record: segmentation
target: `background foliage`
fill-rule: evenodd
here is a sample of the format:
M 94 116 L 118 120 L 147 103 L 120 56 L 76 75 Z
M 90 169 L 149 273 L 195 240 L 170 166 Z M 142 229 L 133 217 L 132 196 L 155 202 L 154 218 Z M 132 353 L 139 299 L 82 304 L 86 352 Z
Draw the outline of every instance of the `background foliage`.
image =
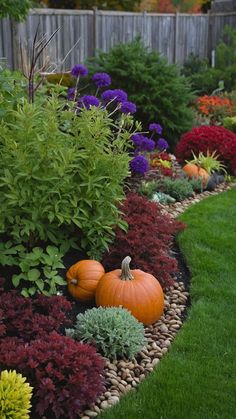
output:
M 190 90 L 190 86 L 184 77 L 179 75 L 177 67 L 173 65 L 168 65 L 166 60 L 157 53 L 149 52 L 144 46 L 141 41 L 137 40 L 126 44 L 120 44 L 114 47 L 110 52 L 106 53 L 100 52 L 97 57 L 90 61 L 90 66 L 92 72 L 99 71 L 104 71 L 110 74 L 113 84 L 118 87 L 127 91 L 129 97 L 137 106 L 136 118 L 141 121 L 146 130 L 150 122 L 157 121 L 164 127 L 163 136 L 165 136 L 170 144 L 175 144 L 181 134 L 186 131 L 192 126 L 193 120 L 193 115 L 192 111 L 188 106 L 194 97 Z

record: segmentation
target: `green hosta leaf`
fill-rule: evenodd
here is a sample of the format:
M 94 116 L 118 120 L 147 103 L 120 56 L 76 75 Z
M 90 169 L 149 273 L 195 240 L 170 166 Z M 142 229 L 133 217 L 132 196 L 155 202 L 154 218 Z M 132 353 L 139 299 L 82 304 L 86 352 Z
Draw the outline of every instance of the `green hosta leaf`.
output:
M 29 295 L 32 296 L 36 293 L 37 289 L 36 287 L 30 287 L 28 290 Z
M 29 297 L 29 292 L 26 288 L 22 289 L 21 294 L 21 295 L 25 297 Z
M 60 275 L 55 275 L 57 276 L 53 276 L 55 277 L 53 278 L 55 283 L 59 285 L 65 285 L 67 284 L 66 280 L 59 276 Z
M 47 246 L 46 250 L 48 254 L 52 257 L 57 257 L 59 252 L 59 249 L 57 247 L 53 246 Z
M 14 286 L 15 287 L 17 288 L 18 287 L 20 282 L 22 279 L 26 279 L 25 275 L 23 274 L 16 275 L 16 274 L 12 276 L 12 282 Z
M 37 279 L 35 282 L 35 283 L 40 291 L 42 292 L 44 288 L 44 281 L 41 279 Z
M 38 278 L 39 280 L 40 275 L 40 271 L 37 269 L 33 269 L 29 270 L 29 271 L 27 275 L 27 278 L 28 280 L 33 282 L 37 280 Z

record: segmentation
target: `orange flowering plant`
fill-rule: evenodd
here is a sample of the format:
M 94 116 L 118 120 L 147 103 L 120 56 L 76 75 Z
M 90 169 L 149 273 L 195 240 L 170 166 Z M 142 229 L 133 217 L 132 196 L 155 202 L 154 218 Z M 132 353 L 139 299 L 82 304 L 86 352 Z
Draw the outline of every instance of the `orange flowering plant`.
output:
M 222 124 L 222 120 L 227 116 L 232 116 L 234 107 L 233 103 L 229 98 L 221 96 L 211 96 L 205 95 L 198 98 L 195 102 L 195 106 L 197 113 L 204 117 L 208 119 L 210 124 Z

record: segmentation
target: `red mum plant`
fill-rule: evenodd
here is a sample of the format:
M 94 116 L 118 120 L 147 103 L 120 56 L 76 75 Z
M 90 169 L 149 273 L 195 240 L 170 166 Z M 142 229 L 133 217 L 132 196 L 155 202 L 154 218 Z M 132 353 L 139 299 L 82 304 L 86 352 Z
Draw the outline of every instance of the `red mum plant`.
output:
M 170 256 L 170 251 L 173 240 L 174 234 L 186 227 L 183 223 L 176 221 L 165 215 L 161 215 L 161 207 L 157 204 L 151 202 L 145 198 L 133 193 L 129 193 L 121 208 L 124 214 L 123 218 L 128 223 L 129 227 L 127 233 L 120 229 L 116 229 L 116 236 L 113 244 L 103 258 L 103 263 L 107 271 L 119 268 L 122 260 L 128 255 L 132 258 L 131 264 L 133 269 L 137 268 L 154 275 L 160 282 L 164 289 L 173 284 L 173 279 L 178 269 L 176 260 Z
M 79 414 L 85 408 L 95 401 L 104 388 L 102 375 L 104 366 L 104 361 L 102 357 L 96 353 L 96 349 L 91 346 L 77 342 L 70 337 L 62 336 L 55 332 L 53 332 L 41 339 L 37 339 L 28 344 L 23 344 L 16 338 L 7 338 L 0 341 L 0 369 L 14 369 L 22 374 L 34 388 L 33 399 L 33 418 L 40 418 L 44 415 L 51 418 L 60 418 L 77 419 Z
M 215 152 L 219 157 L 219 158 L 231 173 L 236 174 L 236 134 L 229 130 L 225 128 L 217 126 L 211 125 L 213 126 L 201 126 L 193 129 L 182 136 L 178 144 L 177 144 L 175 153 L 177 158 L 180 163 L 185 163 L 185 161 L 192 158 L 192 151 L 197 157 L 199 154 L 199 152 L 207 153 L 207 151 L 211 153 Z

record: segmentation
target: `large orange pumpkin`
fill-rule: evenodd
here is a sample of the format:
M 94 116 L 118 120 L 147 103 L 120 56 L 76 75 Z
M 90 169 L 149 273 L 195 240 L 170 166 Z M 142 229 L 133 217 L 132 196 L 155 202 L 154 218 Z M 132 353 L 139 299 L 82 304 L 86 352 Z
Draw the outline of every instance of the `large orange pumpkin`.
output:
M 95 260 L 81 260 L 75 264 L 70 267 L 66 274 L 67 281 L 68 285 L 68 290 L 71 295 L 76 299 L 82 301 L 88 301 L 95 297 L 95 292 L 99 279 L 104 275 L 105 271 L 101 263 Z
M 204 186 L 206 185 L 209 179 L 209 175 L 207 171 L 204 169 L 195 164 L 191 163 L 188 163 L 182 168 L 189 178 L 202 178 L 202 182 Z
M 113 306 L 117 307 L 122 306 L 130 311 L 138 320 L 146 325 L 156 322 L 162 315 L 164 307 L 164 295 L 161 286 L 156 278 L 150 274 L 138 269 L 130 270 L 129 264 L 131 259 L 128 255 L 122 262 L 121 268 L 104 274 L 100 280 L 97 287 L 95 297 L 97 306 L 101 306 L 106 307 Z

